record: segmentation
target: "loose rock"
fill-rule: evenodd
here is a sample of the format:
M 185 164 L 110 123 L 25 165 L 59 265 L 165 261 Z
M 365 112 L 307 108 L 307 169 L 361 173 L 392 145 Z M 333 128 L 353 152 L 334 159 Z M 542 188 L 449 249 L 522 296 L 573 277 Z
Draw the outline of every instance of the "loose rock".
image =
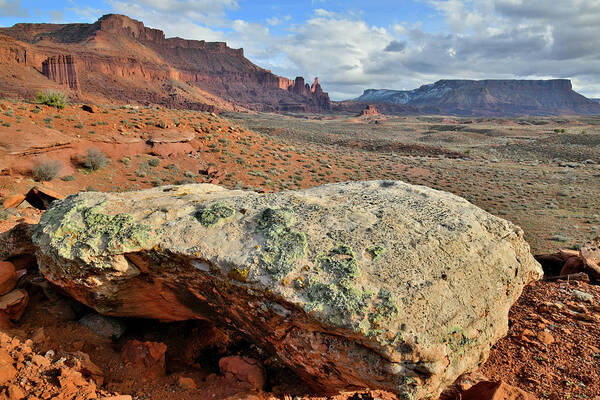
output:
M 16 270 L 14 266 L 11 262 L 5 261 L 0 261 L 0 296 L 7 294 L 15 288 L 17 283 L 17 274 Z
M 497 340 L 507 332 L 507 312 L 525 284 L 541 276 L 540 266 L 531 256 L 521 229 L 451 194 L 392 180 L 333 184 L 306 190 L 264 194 L 227 190 L 211 185 L 186 185 L 156 188 L 138 192 L 113 193 L 85 192 L 55 203 L 43 216 L 33 235 L 40 271 L 54 284 L 102 313 L 118 316 L 144 317 L 168 321 L 206 319 L 235 328 L 296 371 L 304 380 L 329 393 L 352 386 L 386 389 L 417 399 L 436 396 L 462 373 L 474 370 Z
M 130 340 L 124 345 L 121 355 L 121 359 L 124 365 L 128 367 L 131 373 L 144 380 L 156 378 L 164 376 L 166 372 L 165 355 L 167 348 L 163 343 L 151 342 L 142 342 L 135 340 Z
M 258 360 L 246 357 L 235 356 L 223 357 L 219 362 L 219 366 L 221 373 L 227 376 L 233 377 L 239 381 L 247 383 L 252 386 L 252 388 L 259 390 L 263 388 L 265 384 L 265 376 L 264 371 Z
M 0 324 L 9 320 L 18 321 L 24 313 L 28 303 L 29 297 L 26 291 L 20 289 L 16 289 L 0 297 Z
M 594 297 L 593 295 L 579 290 L 573 290 L 572 295 L 573 298 L 579 301 L 585 302 L 589 302 L 593 301 Z
M 119 321 L 113 318 L 97 314 L 89 314 L 82 317 L 78 322 L 82 324 L 98 335 L 104 337 L 117 339 L 121 337 L 125 331 L 124 325 Z
M 518 388 L 509 385 L 503 382 L 483 382 L 476 385 L 467 391 L 462 396 L 462 400 L 536 400 L 536 397 Z

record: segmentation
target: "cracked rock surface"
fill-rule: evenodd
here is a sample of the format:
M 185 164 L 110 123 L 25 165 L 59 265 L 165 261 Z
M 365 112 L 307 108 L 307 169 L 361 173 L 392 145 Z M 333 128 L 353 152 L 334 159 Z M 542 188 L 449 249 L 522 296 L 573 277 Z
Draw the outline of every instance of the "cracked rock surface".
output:
M 330 184 L 306 190 L 264 194 L 226 189 L 208 184 L 169 186 L 134 192 L 116 193 L 86 192 L 53 203 L 32 233 L 41 272 L 51 281 L 82 302 L 107 315 L 150 318 L 166 321 L 205 319 L 237 329 L 292 368 L 308 382 L 327 393 L 356 386 L 390 390 L 407 399 L 434 398 L 461 374 L 476 369 L 487 357 L 491 346 L 507 332 L 508 311 L 527 283 L 542 276 L 541 268 L 531 255 L 520 228 L 448 193 L 395 181 L 374 181 Z

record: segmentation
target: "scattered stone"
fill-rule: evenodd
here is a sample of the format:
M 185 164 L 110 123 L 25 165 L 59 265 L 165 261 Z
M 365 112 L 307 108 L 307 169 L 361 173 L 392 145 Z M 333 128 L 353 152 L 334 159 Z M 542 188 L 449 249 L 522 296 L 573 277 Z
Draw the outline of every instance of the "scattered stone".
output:
M 540 331 L 536 336 L 538 340 L 542 343 L 546 345 L 549 345 L 555 342 L 555 340 L 554 338 L 549 332 L 545 331 Z
M 31 240 L 31 225 L 20 223 L 8 231 L 2 232 L 0 234 L 0 259 L 4 260 L 18 256 L 29 255 L 34 254 L 35 250 L 34 246 Z
M 102 386 L 104 379 L 104 371 L 91 361 L 90 356 L 86 353 L 79 351 L 76 352 L 71 355 L 78 361 L 78 365 L 74 366 L 74 369 L 81 373 L 83 377 L 91 378 L 98 386 Z
M 13 384 L 9 384 L 7 388 L 8 398 L 10 400 L 21 400 L 25 398 L 26 396 L 25 392 L 18 386 Z
M 181 376 L 177 376 L 176 380 L 177 386 L 183 389 L 189 390 L 197 388 L 196 387 L 196 385 L 193 379 L 188 377 Z
M 46 187 L 36 186 L 29 190 L 24 199 L 32 206 L 40 210 L 47 210 L 52 202 L 56 200 L 64 199 L 64 196 Z
M 572 293 L 572 297 L 577 300 L 579 301 L 586 302 L 592 302 L 594 298 L 595 297 L 591 294 L 581 291 L 577 290 L 573 290 Z
M 97 314 L 87 314 L 80 319 L 78 322 L 85 326 L 98 335 L 107 338 L 118 339 L 125 333 L 125 326 L 121 322 L 114 318 Z
M 563 260 L 565 260 L 572 257 L 579 257 L 579 251 L 570 249 L 561 249 L 560 251 L 559 249 L 559 254 Z
M 20 194 L 18 195 L 12 196 L 4 200 L 3 206 L 5 209 L 12 208 L 17 208 L 24 200 L 25 202 L 25 195 Z
M 227 377 L 234 378 L 241 382 L 248 383 L 253 389 L 261 390 L 264 386 L 266 381 L 263 367 L 262 366 L 259 361 L 248 357 L 233 356 L 230 356 L 219 359 L 219 366 L 221 373 Z
M 515 387 L 509 385 L 503 382 L 481 382 L 462 394 L 462 400 L 536 400 L 535 396 Z
M 591 278 L 597 281 L 600 281 L 600 238 L 597 238 L 592 241 L 585 243 L 580 249 L 580 255 L 583 261 L 584 267 L 585 272 L 589 274 Z
M 16 270 L 14 266 L 11 262 L 5 261 L 0 261 L 0 297 L 8 293 L 13 290 L 16 286 L 18 277 Z
M 154 342 L 142 342 L 135 340 L 130 340 L 123 347 L 121 355 L 121 359 L 124 365 L 128 367 L 130 372 L 140 377 L 144 380 L 157 378 L 165 375 L 166 369 L 165 355 L 167 348 L 166 344 Z
M 98 109 L 94 106 L 90 105 L 82 105 L 81 109 L 84 111 L 91 113 L 95 113 L 97 110 Z
M 455 400 L 461 398 L 462 393 L 466 391 L 475 385 L 481 382 L 490 380 L 484 375 L 478 372 L 462 374 L 455 382 L 444 390 L 440 397 L 440 400 Z
M 0 385 L 4 385 L 7 382 L 11 380 L 16 376 L 17 372 L 13 365 L 13 359 L 6 350 L 0 348 Z
M 50 360 L 43 356 L 38 354 L 34 354 L 31 360 L 33 364 L 39 367 L 45 366 L 49 366 L 51 364 Z
M 4 320 L 4 324 L 7 320 L 18 321 L 25 311 L 29 298 L 26 290 L 16 289 L 0 297 L 0 325 Z
M 567 260 L 564 264 L 560 272 L 560 275 L 567 275 L 577 273 L 583 271 L 584 264 L 583 263 L 582 259 L 579 257 L 571 257 L 567 259 Z
M 436 396 L 460 375 L 475 368 L 488 355 L 491 345 L 508 332 L 508 310 L 527 283 L 541 277 L 541 269 L 530 254 L 521 229 L 449 193 L 395 181 L 336 183 L 306 190 L 262 194 L 231 190 L 211 185 L 168 186 L 137 192 L 111 193 L 83 192 L 57 203 L 44 213 L 33 235 L 40 270 L 48 280 L 96 310 L 118 316 L 151 318 L 166 321 L 205 319 L 237 329 L 261 347 L 270 350 L 312 386 L 331 393 L 351 386 L 390 390 L 417 399 Z M 385 247 L 375 259 L 368 250 L 375 246 Z

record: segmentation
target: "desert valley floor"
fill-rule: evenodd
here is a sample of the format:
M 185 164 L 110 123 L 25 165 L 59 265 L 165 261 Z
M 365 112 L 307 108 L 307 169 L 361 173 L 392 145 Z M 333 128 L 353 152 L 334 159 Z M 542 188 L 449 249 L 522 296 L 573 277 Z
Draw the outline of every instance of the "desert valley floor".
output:
M 225 187 L 267 192 L 311 187 L 330 182 L 373 180 L 398 180 L 455 193 L 493 214 L 522 226 L 534 254 L 554 253 L 560 249 L 574 249 L 599 235 L 600 225 L 600 116 L 480 118 L 330 114 L 211 113 L 136 106 L 83 106 L 72 104 L 63 109 L 6 99 L 0 101 L 0 196 L 6 205 L 35 186 L 64 196 L 82 191 L 122 191 L 186 183 L 214 183 Z M 116 392 L 140 399 L 175 399 L 210 398 L 221 399 L 322 398 L 308 390 L 295 376 L 257 348 L 231 332 L 193 322 L 165 324 L 125 319 L 126 334 L 117 341 L 98 336 L 76 321 L 86 309 L 48 287 L 33 270 L 19 283 L 30 289 L 30 305 L 20 321 L 6 330 L 24 344 L 0 336 L 0 342 L 13 355 L 34 351 L 39 354 L 85 352 L 100 370 L 87 375 L 104 377 L 95 383 L 107 394 Z M 490 357 L 477 374 L 514 385 L 544 399 L 594 399 L 600 392 L 599 286 L 577 281 L 538 282 L 528 287 L 511 311 L 509 334 L 495 346 Z M 167 344 L 167 375 L 149 381 L 140 376 L 125 377 L 118 368 L 122 345 L 129 339 L 151 340 Z M 267 380 L 265 392 L 253 392 L 252 387 L 219 375 L 218 360 L 225 355 L 242 355 L 259 359 L 266 364 Z M 0 233 L 20 222 L 37 222 L 41 213 L 26 203 L 0 210 Z M 30 377 L 41 390 L 32 399 L 63 398 L 53 386 L 68 385 L 50 375 Z M 392 393 L 360 391 L 332 397 L 336 399 L 393 399 Z M 106 158 L 96 170 L 85 163 L 89 148 Z M 574 289 L 594 296 L 583 303 L 570 295 Z M 50 175 L 40 183 L 40 173 Z

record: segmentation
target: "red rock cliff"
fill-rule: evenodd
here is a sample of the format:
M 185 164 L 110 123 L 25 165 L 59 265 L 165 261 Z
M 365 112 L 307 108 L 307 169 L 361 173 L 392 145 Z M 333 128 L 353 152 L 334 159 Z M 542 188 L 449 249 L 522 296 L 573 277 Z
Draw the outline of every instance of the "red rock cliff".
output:
M 50 57 L 43 61 L 42 66 L 42 72 L 44 76 L 62 85 L 67 85 L 74 90 L 79 90 L 79 84 L 74 57 L 71 55 L 59 55 Z
M 71 85 L 76 84 L 81 90 L 81 97 L 116 102 L 135 102 L 143 104 L 160 104 L 171 107 L 204 109 L 209 105 L 225 108 L 247 108 L 262 111 L 276 111 L 287 110 L 290 105 L 301 111 L 318 112 L 330 109 L 329 96 L 317 85 L 314 89 L 304 83 L 304 79 L 300 78 L 295 81 L 279 76 L 257 66 L 244 57 L 243 49 L 232 49 L 222 42 L 209 42 L 165 37 L 163 31 L 145 27 L 142 22 L 120 15 L 105 15 L 93 24 L 18 24 L 8 28 L 0 28 L 0 34 L 11 36 L 29 49 L 27 65 L 31 68 L 38 69 L 42 61 L 58 54 L 71 54 L 76 61 L 76 67 L 65 59 L 49 60 L 44 75 Z

